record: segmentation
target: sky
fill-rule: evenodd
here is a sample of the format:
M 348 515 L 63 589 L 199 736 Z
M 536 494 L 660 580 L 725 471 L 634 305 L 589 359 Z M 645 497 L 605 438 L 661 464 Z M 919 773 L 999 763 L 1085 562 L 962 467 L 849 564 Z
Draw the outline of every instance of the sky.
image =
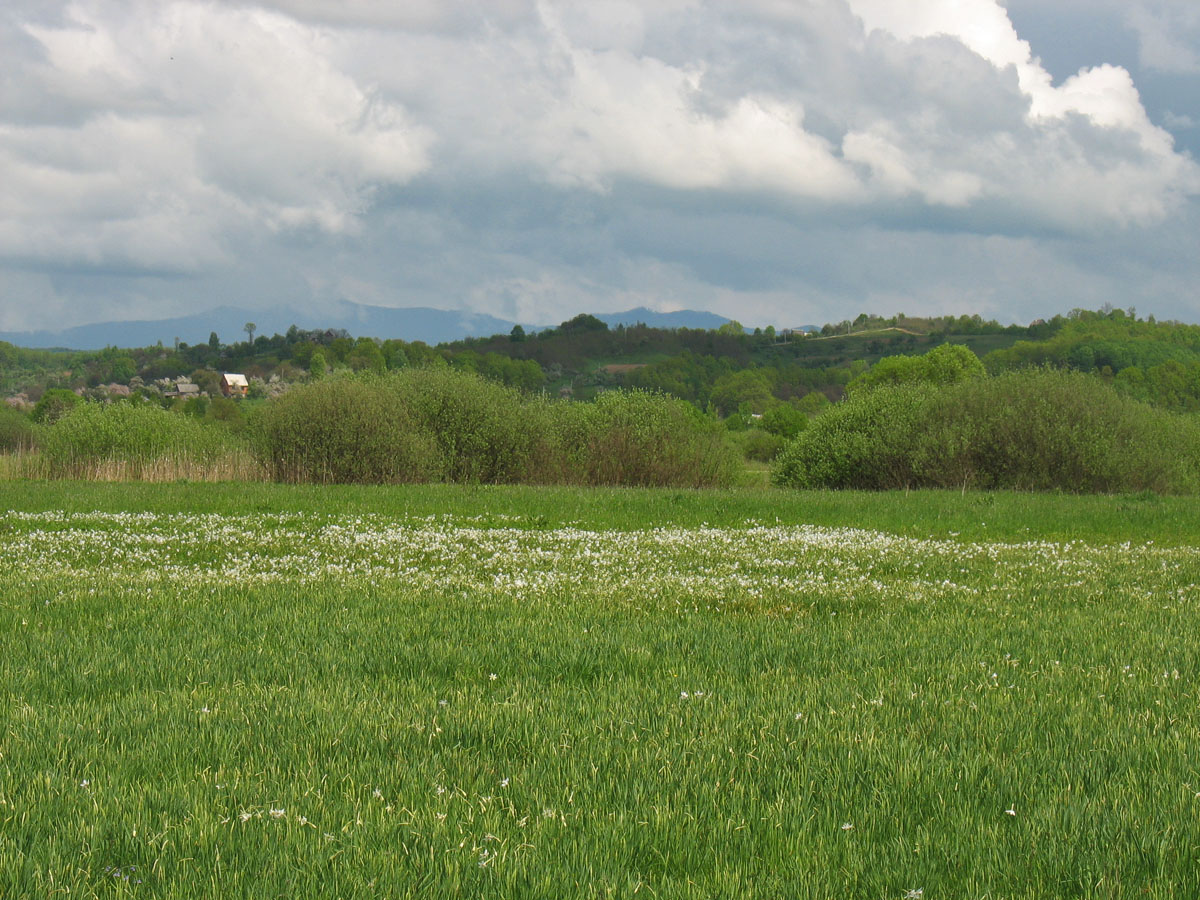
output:
M 1107 304 L 1161 317 L 1200 322 L 1200 4 L 1189 0 L 383 0 L 5 0 L 0 19 L 0 330 L 53 329 L 101 321 L 168 318 L 219 306 L 313 310 L 343 300 L 380 306 L 461 309 L 532 324 L 637 307 L 710 310 L 750 325 L 798 326 L 873 314 L 979 314 L 1008 324 Z

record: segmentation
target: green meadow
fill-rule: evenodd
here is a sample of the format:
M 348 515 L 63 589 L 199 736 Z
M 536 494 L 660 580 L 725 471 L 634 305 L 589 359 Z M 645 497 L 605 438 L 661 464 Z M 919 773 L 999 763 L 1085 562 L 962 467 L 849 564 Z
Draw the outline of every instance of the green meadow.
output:
M 1196 898 L 1200 893 L 1200 517 L 1193 500 L 1152 496 L 631 490 L 454 486 L 368 487 L 0 482 L 0 896 L 227 898 L 582 897 L 733 898 Z

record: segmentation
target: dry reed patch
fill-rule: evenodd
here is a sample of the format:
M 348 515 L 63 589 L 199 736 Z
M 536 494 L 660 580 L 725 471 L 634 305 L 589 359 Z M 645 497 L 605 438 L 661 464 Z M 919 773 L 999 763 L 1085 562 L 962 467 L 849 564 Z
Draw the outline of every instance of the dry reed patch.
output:
M 117 458 L 96 460 L 82 460 L 67 466 L 51 466 L 35 451 L 0 455 L 0 480 L 43 479 L 74 480 L 105 482 L 136 482 L 159 483 L 182 481 L 215 482 L 246 481 L 267 481 L 267 475 L 263 467 L 249 451 L 228 453 L 216 459 L 206 460 L 187 455 L 173 455 L 147 460 Z

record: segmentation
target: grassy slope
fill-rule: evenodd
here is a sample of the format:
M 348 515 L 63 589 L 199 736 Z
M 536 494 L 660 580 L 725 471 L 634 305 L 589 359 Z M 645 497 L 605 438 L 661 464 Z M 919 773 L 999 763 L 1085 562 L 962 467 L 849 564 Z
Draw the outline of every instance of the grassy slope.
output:
M 981 356 L 993 350 L 1012 346 L 1018 338 L 1009 334 L 935 336 L 927 334 L 906 334 L 893 330 L 886 330 L 825 337 L 814 337 L 761 347 L 753 353 L 756 362 L 765 365 L 777 365 L 797 364 L 810 367 L 841 365 L 860 359 L 873 363 L 883 356 L 900 355 L 919 355 L 946 341 L 967 346 Z

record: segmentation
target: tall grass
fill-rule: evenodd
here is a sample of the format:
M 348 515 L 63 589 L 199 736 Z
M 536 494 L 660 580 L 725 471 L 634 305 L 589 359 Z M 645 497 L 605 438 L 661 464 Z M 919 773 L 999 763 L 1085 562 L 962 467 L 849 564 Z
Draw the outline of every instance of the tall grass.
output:
M 173 414 L 152 405 L 121 402 L 109 404 L 82 402 L 51 425 L 37 428 L 38 452 L 23 457 L 17 465 L 26 477 L 102 480 L 252 480 L 262 477 L 262 471 L 246 444 L 220 425 L 204 424 L 192 418 Z
M 189 452 L 161 455 L 146 459 L 135 458 L 79 459 L 66 467 L 51 463 L 38 452 L 11 455 L 0 459 L 0 480 L 27 479 L 63 479 L 100 482 L 144 482 L 154 484 L 180 482 L 252 482 L 265 480 L 267 476 L 261 464 L 247 446 L 234 446 L 226 453 L 210 458 L 199 457 Z
M 24 413 L 5 404 L 0 404 L 0 453 L 19 453 L 31 449 L 35 443 L 33 426 L 29 417 Z

